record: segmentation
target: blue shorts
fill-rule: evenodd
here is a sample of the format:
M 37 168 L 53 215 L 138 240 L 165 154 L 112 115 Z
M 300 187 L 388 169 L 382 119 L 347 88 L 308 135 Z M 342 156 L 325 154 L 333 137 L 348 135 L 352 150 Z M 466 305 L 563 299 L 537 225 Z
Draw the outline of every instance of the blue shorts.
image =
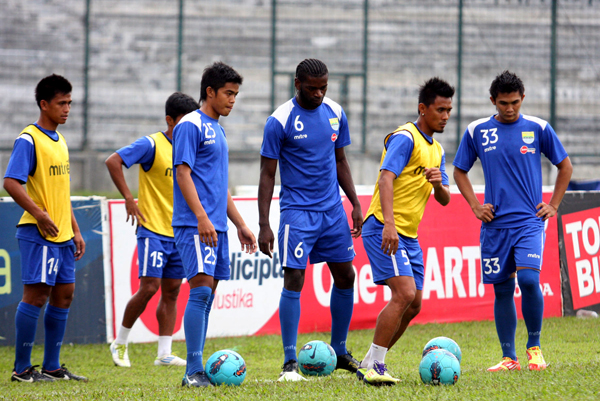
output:
M 424 274 L 424 268 L 423 255 L 418 240 L 399 235 L 399 242 L 398 249 L 395 255 L 386 255 L 381 248 L 382 240 L 382 233 L 363 236 L 363 244 L 371 266 L 374 284 L 384 285 L 386 280 L 393 277 L 402 276 L 414 277 L 417 290 L 423 290 Z
M 217 247 L 210 247 L 200 241 L 198 231 L 196 227 L 174 227 L 174 232 L 177 249 L 182 259 L 188 281 L 197 275 L 201 273 L 211 276 L 215 279 L 220 280 L 229 280 L 230 276 L 230 264 L 228 240 L 227 232 L 217 232 L 218 236 Z
M 164 241 L 154 238 L 146 238 L 137 238 L 138 250 L 138 261 L 139 273 L 138 277 L 150 277 L 161 278 L 182 279 L 186 276 L 182 261 L 174 241 Z
M 286 209 L 281 212 L 278 239 L 281 262 L 283 267 L 298 269 L 306 269 L 309 255 L 311 264 L 325 262 L 340 263 L 353 261 L 355 254 L 350 229 L 345 211 L 341 203 L 337 208 L 323 212 L 307 211 L 292 209 Z
M 21 262 L 22 284 L 32 284 L 43 283 L 53 287 L 56 284 L 66 284 L 75 282 L 75 256 L 74 258 L 75 246 L 70 246 L 54 247 L 20 239 L 18 240 L 21 256 Z
M 517 228 L 495 229 L 482 226 L 480 234 L 481 260 L 483 283 L 488 284 L 500 283 L 509 279 L 512 274 L 516 272 L 516 267 L 527 267 L 541 270 L 543 259 L 545 236 L 544 227 L 532 227 L 528 226 Z

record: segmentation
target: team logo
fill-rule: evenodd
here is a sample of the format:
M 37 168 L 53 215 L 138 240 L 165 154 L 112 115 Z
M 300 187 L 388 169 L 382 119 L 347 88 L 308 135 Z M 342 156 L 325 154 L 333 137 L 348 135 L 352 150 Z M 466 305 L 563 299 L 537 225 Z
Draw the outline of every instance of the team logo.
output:
M 531 144 L 533 143 L 535 138 L 534 136 L 534 132 L 530 131 L 526 132 L 522 132 L 522 136 L 523 142 L 525 142 L 527 144 Z
M 535 154 L 536 150 L 535 148 L 529 148 L 526 146 L 522 146 L 520 149 L 520 153 L 525 154 L 530 153 Z
M 333 133 L 331 137 L 332 142 L 335 142 L 337 140 L 338 136 L 336 133 Z
M 339 123 L 338 118 L 332 118 L 330 119 L 329 120 L 330 124 L 332 128 L 333 129 L 337 131 L 339 128 Z

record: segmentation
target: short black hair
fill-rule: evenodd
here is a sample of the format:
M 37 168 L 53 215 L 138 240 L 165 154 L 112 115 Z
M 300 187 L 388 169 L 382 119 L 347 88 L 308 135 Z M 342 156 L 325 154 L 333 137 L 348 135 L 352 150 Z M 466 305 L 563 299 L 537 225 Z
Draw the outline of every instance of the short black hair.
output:
M 166 116 L 170 116 L 174 121 L 181 115 L 185 115 L 198 109 L 199 107 L 198 103 L 191 97 L 181 92 L 176 92 L 170 95 L 165 104 L 165 112 Z
M 72 92 L 72 86 L 70 82 L 65 78 L 59 75 L 53 74 L 42 79 L 37 85 L 35 90 L 35 94 L 37 105 L 41 110 L 41 101 L 44 100 L 50 103 L 54 97 L 58 94 L 68 94 Z
M 489 90 L 491 97 L 495 100 L 500 92 L 506 94 L 514 92 L 518 92 L 522 96 L 524 93 L 524 85 L 521 79 L 517 75 L 513 73 L 508 70 L 506 70 L 501 73 L 495 77 L 495 78 L 492 82 Z
M 446 98 L 452 98 L 456 90 L 447 82 L 437 77 L 433 77 L 427 81 L 420 87 L 419 92 L 419 96 L 418 100 L 419 104 L 423 103 L 427 107 L 435 102 L 435 100 L 438 96 Z
M 302 83 L 308 76 L 317 78 L 322 77 L 328 74 L 328 70 L 326 65 L 321 61 L 317 59 L 306 59 L 299 63 L 296 69 L 296 78 Z
M 207 66 L 204 70 L 201 81 L 200 102 L 207 100 L 207 88 L 210 87 L 216 92 L 226 84 L 229 82 L 241 85 L 243 81 L 243 77 L 229 65 L 219 61 Z

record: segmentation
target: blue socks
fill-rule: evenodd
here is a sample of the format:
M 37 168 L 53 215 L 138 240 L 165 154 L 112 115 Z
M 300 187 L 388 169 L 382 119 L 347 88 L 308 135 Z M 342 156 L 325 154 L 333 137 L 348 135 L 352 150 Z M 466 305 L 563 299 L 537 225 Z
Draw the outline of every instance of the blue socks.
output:
M 36 332 L 37 325 L 37 321 L 41 312 L 41 308 L 22 302 L 21 301 L 18 305 L 15 317 L 16 339 L 15 343 L 16 347 L 15 352 L 15 356 L 14 371 L 18 374 L 23 372 L 32 365 L 31 362 L 31 354 Z
M 334 284 L 332 289 L 330 301 L 330 308 L 332 320 L 331 335 L 331 345 L 338 356 L 347 354 L 346 343 L 348 332 L 353 311 L 354 299 L 354 288 L 344 289 L 338 289 Z
M 69 310 L 67 309 L 60 308 L 47 304 L 44 316 L 45 339 L 43 368 L 49 371 L 53 371 L 60 368 L 60 361 L 59 363 L 60 352 L 65 333 Z
M 281 331 L 284 350 L 284 363 L 290 360 L 297 360 L 296 349 L 298 328 L 300 316 L 300 297 L 301 293 L 287 290 L 288 289 L 283 288 L 280 299 L 279 308 L 279 314 Z
M 528 337 L 527 348 L 536 346 L 540 346 L 540 338 L 542 327 L 544 304 L 543 296 L 539 286 L 539 281 L 540 271 L 531 269 L 522 269 L 517 272 L 517 277 L 522 296 L 522 312 L 528 332 Z
M 495 299 L 494 308 L 494 313 L 496 328 L 504 357 L 509 357 L 516 361 L 515 338 L 517 323 L 517 314 L 514 300 L 515 282 L 514 278 L 510 278 L 503 283 L 494 284 Z
M 207 303 L 207 305 L 205 315 L 205 324 L 204 337 L 204 341 L 205 343 L 208 326 L 209 318 L 209 317 L 212 307 L 212 306 L 215 296 L 214 292 L 213 294 L 212 292 Z
M 211 288 L 203 286 L 190 289 L 189 297 L 184 314 L 184 328 L 186 340 L 187 352 L 187 359 L 186 374 L 191 375 L 198 372 L 204 371 L 203 362 L 203 354 L 205 339 L 207 319 L 207 308 L 212 292 Z

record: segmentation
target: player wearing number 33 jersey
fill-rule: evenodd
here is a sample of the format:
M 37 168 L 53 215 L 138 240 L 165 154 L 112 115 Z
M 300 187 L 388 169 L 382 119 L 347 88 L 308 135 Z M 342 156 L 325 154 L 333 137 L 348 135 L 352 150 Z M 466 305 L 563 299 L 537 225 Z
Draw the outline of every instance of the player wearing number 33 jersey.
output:
M 570 180 L 572 169 L 567 153 L 550 125 L 544 120 L 519 113 L 525 95 L 523 83 L 519 77 L 508 71 L 504 71 L 495 78 L 490 87 L 491 102 L 496 108 L 497 114 L 470 123 L 456 152 L 454 178 L 458 187 L 476 216 L 482 223 L 480 235 L 482 276 L 483 283 L 493 284 L 495 297 L 494 310 L 497 331 L 503 354 L 503 360 L 488 371 L 520 370 L 515 347 L 515 337 L 517 318 L 514 297 L 516 275 L 522 296 L 522 311 L 528 333 L 527 352 L 530 370 L 544 370 L 546 366 L 540 347 L 544 300 L 539 287 L 545 237 L 544 222 L 555 215 Z M 558 168 L 554 192 L 548 204 L 542 201 L 542 181 L 541 152 Z M 477 199 L 467 174 L 478 157 L 481 161 L 485 180 L 485 198 L 483 206 Z

